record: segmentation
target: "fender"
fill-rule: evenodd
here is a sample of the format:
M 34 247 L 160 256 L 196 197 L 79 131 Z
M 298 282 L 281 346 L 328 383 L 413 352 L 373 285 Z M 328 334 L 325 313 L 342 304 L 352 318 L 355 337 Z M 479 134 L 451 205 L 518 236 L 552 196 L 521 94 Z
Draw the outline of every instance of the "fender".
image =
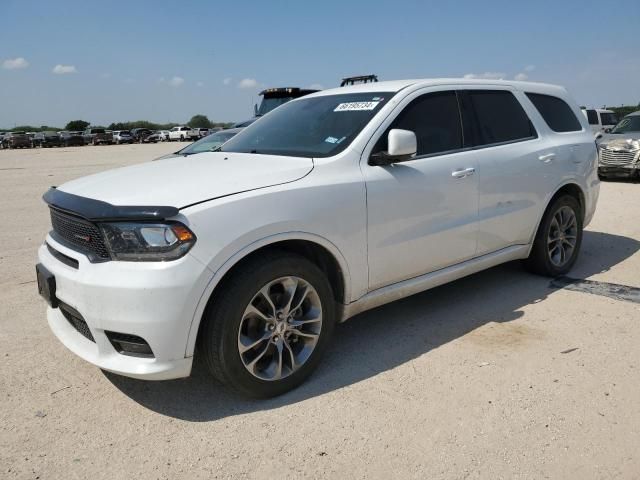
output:
M 307 232 L 291 231 L 265 237 L 257 240 L 247 245 L 227 259 L 214 273 L 201 296 L 192 318 L 184 357 L 193 357 L 197 335 L 204 311 L 213 292 L 224 276 L 241 260 L 251 253 L 266 246 L 285 240 L 306 240 L 317 244 L 327 249 L 337 261 L 343 273 L 345 289 L 344 299 L 351 299 L 351 278 L 348 264 L 342 253 L 332 242 L 321 236 Z
M 586 202 L 585 190 L 576 179 L 566 179 L 556 186 L 552 193 L 548 195 L 545 199 L 544 203 L 544 207 L 541 211 L 538 217 L 535 228 L 532 233 L 530 237 L 529 245 L 526 257 L 528 257 L 533 246 L 534 241 L 544 215 L 548 208 L 551 200 L 559 191 L 559 190 L 568 185 L 574 185 L 579 188 Z M 586 205 L 582 206 L 586 208 Z

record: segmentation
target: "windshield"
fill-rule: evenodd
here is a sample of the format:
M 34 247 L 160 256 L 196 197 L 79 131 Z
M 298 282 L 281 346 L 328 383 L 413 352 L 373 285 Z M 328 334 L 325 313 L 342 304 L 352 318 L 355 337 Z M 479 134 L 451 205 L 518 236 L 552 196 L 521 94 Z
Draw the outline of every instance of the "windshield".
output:
M 242 132 L 223 146 L 221 151 L 308 157 L 326 157 L 334 155 L 345 149 L 373 117 L 394 94 L 389 92 L 369 92 L 348 94 L 328 95 L 301 99 L 289 103 L 277 109 Z
M 615 113 L 610 113 L 602 112 L 600 113 L 601 123 L 603 125 L 615 125 L 619 122 Z
M 215 151 L 223 144 L 230 139 L 235 136 L 237 132 L 226 132 L 222 131 L 210 135 L 201 139 L 186 147 L 178 152 L 180 154 L 186 155 L 198 153 Z
M 630 132 L 640 132 L 640 115 L 635 115 L 631 116 L 628 116 L 622 119 L 613 129 L 610 133 L 616 134 L 620 134 Z

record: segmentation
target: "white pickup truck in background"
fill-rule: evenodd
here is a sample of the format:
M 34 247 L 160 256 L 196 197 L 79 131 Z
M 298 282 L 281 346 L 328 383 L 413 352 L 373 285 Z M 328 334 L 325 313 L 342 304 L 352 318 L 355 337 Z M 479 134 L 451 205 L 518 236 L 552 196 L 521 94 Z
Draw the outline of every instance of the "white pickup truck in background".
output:
M 169 132 L 169 141 L 185 141 L 194 140 L 199 138 L 199 134 L 198 130 L 185 126 L 177 126 L 172 128 Z

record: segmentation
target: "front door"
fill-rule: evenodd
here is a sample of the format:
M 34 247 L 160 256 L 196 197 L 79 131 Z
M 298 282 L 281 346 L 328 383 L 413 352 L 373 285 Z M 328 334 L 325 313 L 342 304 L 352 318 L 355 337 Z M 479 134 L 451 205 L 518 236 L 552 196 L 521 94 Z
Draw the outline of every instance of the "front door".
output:
M 367 188 L 369 283 L 370 290 L 437 270 L 472 258 L 476 251 L 478 204 L 478 174 L 473 151 L 465 149 L 457 95 L 454 90 L 412 95 L 403 102 L 404 107 L 384 132 L 373 148 L 372 153 L 386 150 L 386 140 L 389 129 L 396 128 L 414 131 L 417 138 L 416 158 L 387 166 L 373 166 L 363 162 L 362 166 Z

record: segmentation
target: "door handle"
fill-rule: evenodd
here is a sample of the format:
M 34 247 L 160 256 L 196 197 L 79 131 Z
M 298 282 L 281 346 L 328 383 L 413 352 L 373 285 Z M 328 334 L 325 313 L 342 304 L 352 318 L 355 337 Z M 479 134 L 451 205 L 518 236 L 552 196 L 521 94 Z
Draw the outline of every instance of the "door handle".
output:
M 464 178 L 468 176 L 473 175 L 475 172 L 475 168 L 468 168 L 464 169 L 458 170 L 452 172 L 452 177 L 457 178 Z
M 555 157 L 556 156 L 555 153 L 548 153 L 550 154 L 541 155 L 537 158 L 544 163 L 551 163 Z

